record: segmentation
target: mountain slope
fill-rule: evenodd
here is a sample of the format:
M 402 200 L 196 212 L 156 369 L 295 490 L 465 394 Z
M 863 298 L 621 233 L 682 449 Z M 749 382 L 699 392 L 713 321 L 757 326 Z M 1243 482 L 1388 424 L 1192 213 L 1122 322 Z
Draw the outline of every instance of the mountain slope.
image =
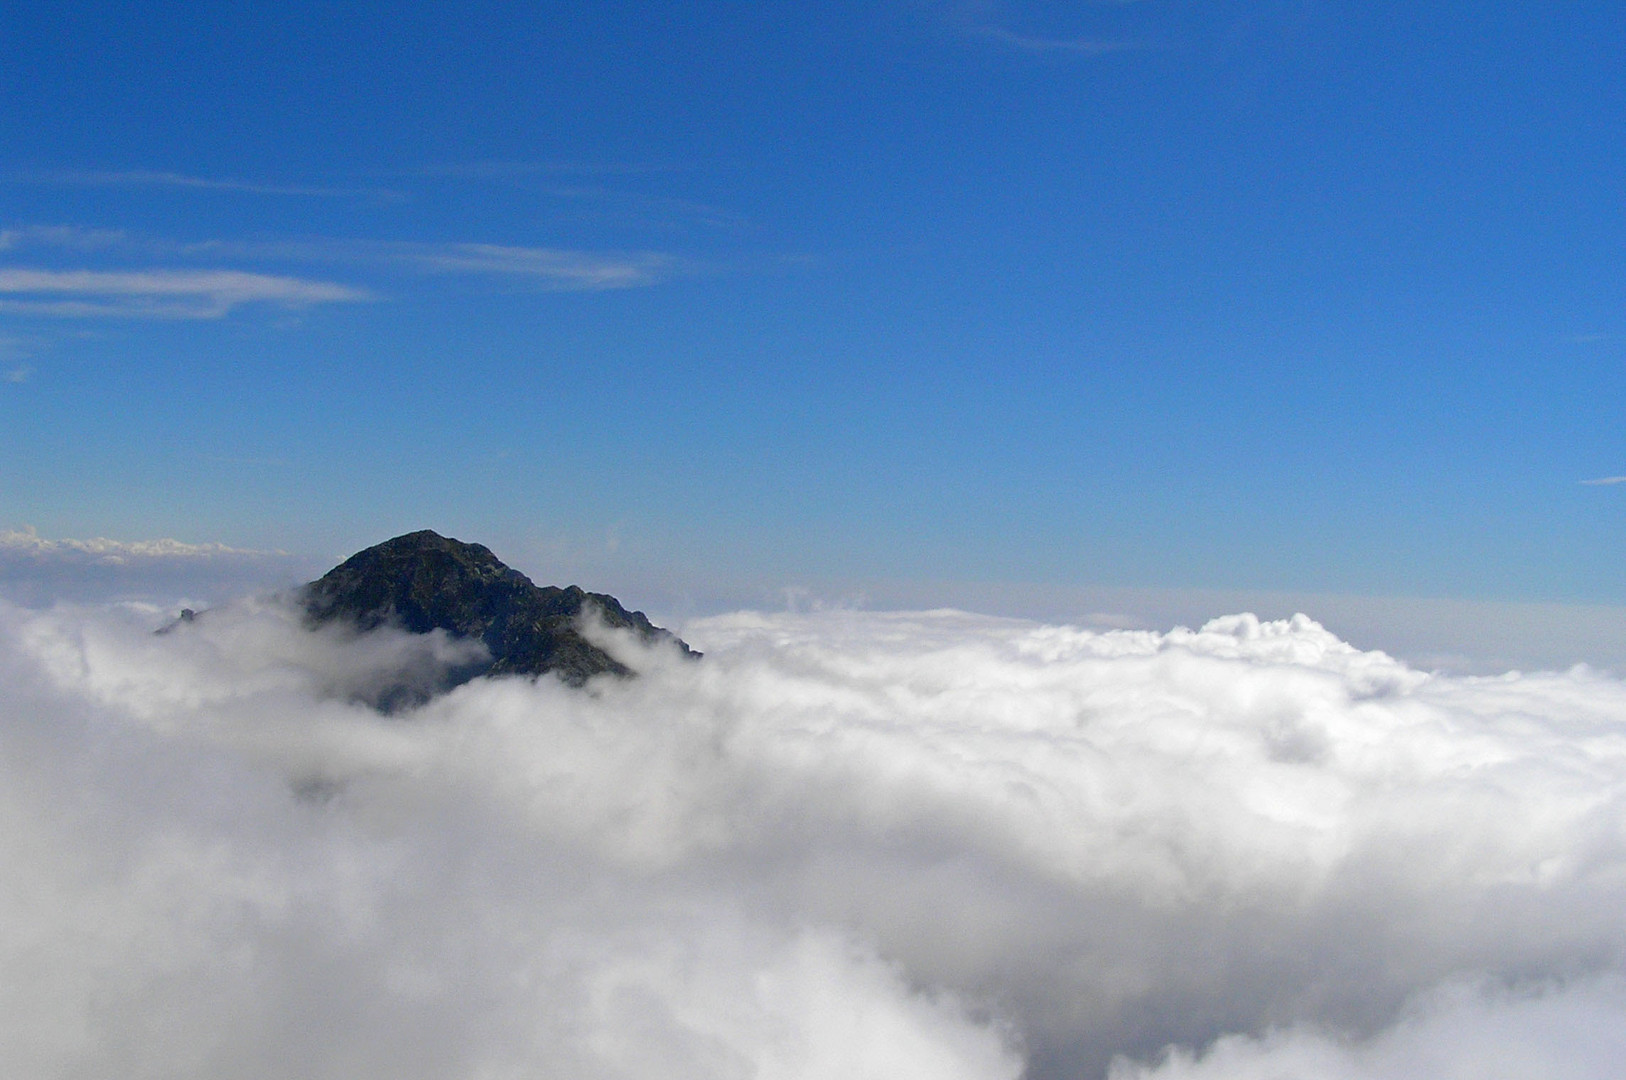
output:
M 598 674 L 632 675 L 633 671 L 580 633 L 581 620 L 590 611 L 609 628 L 629 629 L 646 642 L 672 641 L 685 655 L 698 656 L 670 632 L 652 625 L 642 612 L 626 610 L 613 596 L 586 592 L 578 587 L 538 587 L 521 573 L 503 564 L 489 549 L 424 530 L 400 536 L 360 551 L 302 590 L 301 598 L 308 620 L 315 626 L 343 620 L 362 632 L 389 623 L 419 634 L 440 628 L 455 637 L 478 638 L 490 650 L 491 662 L 456 671 L 452 686 L 484 674 L 554 675 L 575 686 Z

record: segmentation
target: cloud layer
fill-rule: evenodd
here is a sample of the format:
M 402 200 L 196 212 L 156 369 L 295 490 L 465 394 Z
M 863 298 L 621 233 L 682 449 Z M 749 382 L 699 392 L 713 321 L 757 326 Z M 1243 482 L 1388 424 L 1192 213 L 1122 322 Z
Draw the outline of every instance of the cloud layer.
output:
M 1098 632 L 955 614 L 732 614 L 682 628 L 708 659 L 689 665 L 658 652 L 629 657 L 646 675 L 577 692 L 549 682 L 479 680 L 404 717 L 384 718 L 350 702 L 385 668 L 451 662 L 445 640 L 314 636 L 276 604 L 237 604 L 161 637 L 150 608 L 0 609 L 0 854 L 9 872 L 0 896 L 0 1035 L 30 1076 L 635 1077 L 1159 1077 L 1605 1075 L 1625 1065 L 1626 684 L 1589 672 L 1479 679 L 1432 676 L 1344 644 L 1311 621 L 1229 617 L 1196 630 Z
M 235 548 L 216 542 L 190 543 L 168 538 L 133 541 L 122 541 L 101 537 L 86 539 L 63 538 L 55 539 L 41 537 L 34 528 L 0 530 L 0 550 L 11 555 L 22 555 L 37 558 L 71 558 L 78 556 L 103 564 L 122 564 L 139 559 L 189 559 L 265 555 L 276 553 Z
M 168 538 L 130 541 L 101 538 L 46 538 L 30 527 L 19 529 L 0 528 L 0 600 L 32 607 L 46 607 L 59 600 L 100 601 L 183 597 L 194 604 L 225 600 L 251 589 L 288 586 L 312 575 L 306 560 L 282 552 L 234 548 L 220 543 L 191 543 Z

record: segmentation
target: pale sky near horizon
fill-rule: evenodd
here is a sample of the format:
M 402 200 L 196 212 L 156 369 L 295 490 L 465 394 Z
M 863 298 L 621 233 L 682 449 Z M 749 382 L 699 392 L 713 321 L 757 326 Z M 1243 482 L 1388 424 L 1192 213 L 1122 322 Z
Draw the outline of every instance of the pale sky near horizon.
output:
M 980 582 L 1621 604 L 1626 339 L 1625 22 L 1612 5 L 1268 3 L 470 4 L 450 18 L 439 5 L 47 4 L 22 0 L 0 13 L 0 529 L 35 526 L 43 537 L 183 538 L 327 558 L 419 526 L 487 543 L 519 565 L 603 568 L 601 580 Z

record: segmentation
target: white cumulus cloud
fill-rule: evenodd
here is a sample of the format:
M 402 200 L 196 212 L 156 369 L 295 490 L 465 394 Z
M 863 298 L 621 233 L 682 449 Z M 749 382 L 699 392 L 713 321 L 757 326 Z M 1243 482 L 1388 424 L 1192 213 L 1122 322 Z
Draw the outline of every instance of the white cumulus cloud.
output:
M 477 680 L 414 711 L 385 718 L 357 703 L 372 676 L 394 665 L 452 662 L 447 640 L 309 632 L 290 610 L 262 601 L 225 606 L 162 636 L 148 608 L 0 609 L 0 1011 L 0 1038 L 21 1074 L 41 1076 L 583 1077 L 1196 1078 L 1612 1075 L 1626 1065 L 1626 683 L 1591 671 L 1481 678 L 1438 676 L 1347 645 L 1312 621 L 1227 617 L 1195 630 L 1102 632 L 950 613 L 729 614 L 685 626 L 703 662 L 613 641 L 644 675 L 573 690 L 550 680 Z

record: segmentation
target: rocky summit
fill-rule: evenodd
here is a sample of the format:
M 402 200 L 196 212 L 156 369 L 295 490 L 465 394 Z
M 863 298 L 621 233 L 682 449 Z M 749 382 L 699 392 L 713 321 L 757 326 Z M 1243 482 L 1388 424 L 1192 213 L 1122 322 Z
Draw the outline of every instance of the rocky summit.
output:
M 486 645 L 491 659 L 458 669 L 448 680 L 452 686 L 481 675 L 554 675 L 575 686 L 598 674 L 631 675 L 635 673 L 581 633 L 583 617 L 595 618 L 608 628 L 629 630 L 646 642 L 668 642 L 688 656 L 700 656 L 674 635 L 653 625 L 641 611 L 629 611 L 612 596 L 587 592 L 578 587 L 541 587 L 499 560 L 489 549 L 424 530 L 400 536 L 361 551 L 302 589 L 301 600 L 311 625 L 345 622 L 362 632 L 390 624 L 418 634 L 441 629 L 456 638 L 476 638 Z

